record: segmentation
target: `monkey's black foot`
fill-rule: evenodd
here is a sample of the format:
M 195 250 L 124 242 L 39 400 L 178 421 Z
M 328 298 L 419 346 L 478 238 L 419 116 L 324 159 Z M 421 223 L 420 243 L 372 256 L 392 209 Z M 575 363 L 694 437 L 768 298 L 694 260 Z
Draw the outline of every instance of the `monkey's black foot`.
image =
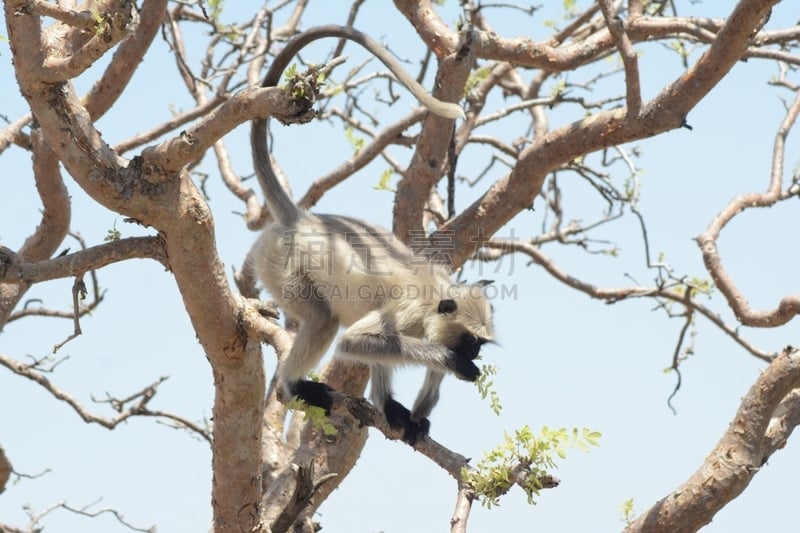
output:
M 448 366 L 459 379 L 472 382 L 476 381 L 482 371 L 468 358 L 460 356 L 453 352 L 451 352 L 448 361 Z
M 413 446 L 417 442 L 419 438 L 427 435 L 430 428 L 430 423 L 427 418 L 415 423 L 411 418 L 410 411 L 394 399 L 390 398 L 384 403 L 384 413 L 388 423 L 392 429 L 403 429 L 403 441 Z
M 430 426 L 430 421 L 426 418 L 422 418 L 419 422 L 411 421 L 411 427 L 404 429 L 404 440 L 413 446 L 419 438 L 427 436 L 429 434 Z
M 397 401 L 389 397 L 384 404 L 383 408 L 386 419 L 392 429 L 397 429 L 404 428 L 411 422 L 410 411 Z
M 326 415 L 330 415 L 333 399 L 330 393 L 333 389 L 324 383 L 305 380 L 300 380 L 291 385 L 291 393 L 306 402 L 307 404 L 323 408 L 325 411 Z

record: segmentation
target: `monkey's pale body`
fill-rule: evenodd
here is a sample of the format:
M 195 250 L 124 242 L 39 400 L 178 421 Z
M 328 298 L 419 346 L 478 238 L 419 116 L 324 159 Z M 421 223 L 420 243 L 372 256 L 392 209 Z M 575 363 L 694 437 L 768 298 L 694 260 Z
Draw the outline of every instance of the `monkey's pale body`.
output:
M 330 409 L 332 401 L 326 385 L 304 379 L 329 347 L 341 326 L 346 327 L 337 344 L 334 355 L 367 363 L 371 371 L 371 401 L 382 409 L 392 427 L 404 429 L 404 439 L 412 443 L 429 430 L 428 416 L 439 398 L 439 387 L 445 372 L 451 372 L 461 379 L 475 382 L 480 372 L 473 362 L 483 344 L 493 340 L 492 309 L 480 285 L 454 284 L 444 266 L 433 264 L 415 255 L 389 232 L 356 219 L 342 216 L 310 214 L 295 206 L 274 175 L 265 142 L 265 120 L 255 120 L 251 138 L 256 171 L 264 189 L 266 201 L 274 220 L 257 240 L 250 255 L 258 277 L 288 315 L 298 320 L 299 328 L 290 352 L 278 369 L 279 380 L 286 391 L 314 405 Z M 391 375 L 393 366 L 405 364 L 425 365 L 428 369 L 423 386 L 411 412 L 392 398 Z M 376 53 L 378 45 L 353 29 L 331 26 L 316 31 L 323 36 L 336 36 L 355 40 L 383 59 L 384 52 Z M 440 111 L 453 119 L 452 104 L 438 103 Z M 263 85 L 274 84 L 278 75 L 271 68 Z

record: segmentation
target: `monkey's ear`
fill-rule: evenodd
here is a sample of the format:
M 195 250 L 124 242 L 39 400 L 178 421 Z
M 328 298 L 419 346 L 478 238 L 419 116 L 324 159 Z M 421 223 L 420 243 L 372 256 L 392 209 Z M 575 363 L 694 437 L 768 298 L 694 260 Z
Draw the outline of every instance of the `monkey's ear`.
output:
M 457 309 L 457 305 L 455 301 L 451 299 L 444 299 L 439 301 L 437 312 L 441 314 L 448 313 L 454 313 Z

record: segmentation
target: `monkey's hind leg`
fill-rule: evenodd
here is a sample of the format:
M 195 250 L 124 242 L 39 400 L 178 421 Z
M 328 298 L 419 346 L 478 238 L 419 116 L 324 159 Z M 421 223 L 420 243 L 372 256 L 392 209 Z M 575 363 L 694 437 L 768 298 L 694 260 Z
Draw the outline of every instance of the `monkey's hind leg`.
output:
M 324 383 L 304 379 L 308 372 L 317 364 L 331 344 L 338 330 L 339 324 L 338 320 L 332 316 L 324 302 L 309 302 L 304 309 L 305 313 L 294 315 L 303 317 L 302 321 L 289 354 L 280 366 L 279 371 L 280 380 L 284 387 L 291 396 L 296 396 L 310 405 L 322 407 L 328 415 L 332 405 L 331 388 Z
M 421 424 L 423 421 L 429 425 L 428 419 L 434 407 L 438 403 L 439 397 L 440 386 L 445 374 L 440 371 L 432 369 L 428 369 L 426 373 L 424 383 L 418 394 L 411 412 L 411 419 Z

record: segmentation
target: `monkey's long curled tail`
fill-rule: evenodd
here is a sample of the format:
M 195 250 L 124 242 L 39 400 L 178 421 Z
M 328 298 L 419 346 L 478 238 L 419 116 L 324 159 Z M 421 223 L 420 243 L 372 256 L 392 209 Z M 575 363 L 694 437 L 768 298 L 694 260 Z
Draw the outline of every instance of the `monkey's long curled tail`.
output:
M 394 58 L 388 50 L 367 35 L 351 27 L 335 25 L 325 25 L 311 28 L 290 40 L 281 52 L 277 54 L 262 82 L 262 87 L 277 86 L 283 72 L 290 62 L 303 47 L 312 42 L 325 37 L 344 38 L 360 44 L 385 64 L 403 85 L 430 111 L 442 117 L 452 119 L 464 117 L 463 109 L 457 104 L 443 102 L 433 97 L 408 74 L 398 60 Z M 274 219 L 282 225 L 291 226 L 298 218 L 300 211 L 285 191 L 275 175 L 266 145 L 267 137 L 267 119 L 258 118 L 252 121 L 251 142 L 255 171 L 265 196 L 265 200 Z

